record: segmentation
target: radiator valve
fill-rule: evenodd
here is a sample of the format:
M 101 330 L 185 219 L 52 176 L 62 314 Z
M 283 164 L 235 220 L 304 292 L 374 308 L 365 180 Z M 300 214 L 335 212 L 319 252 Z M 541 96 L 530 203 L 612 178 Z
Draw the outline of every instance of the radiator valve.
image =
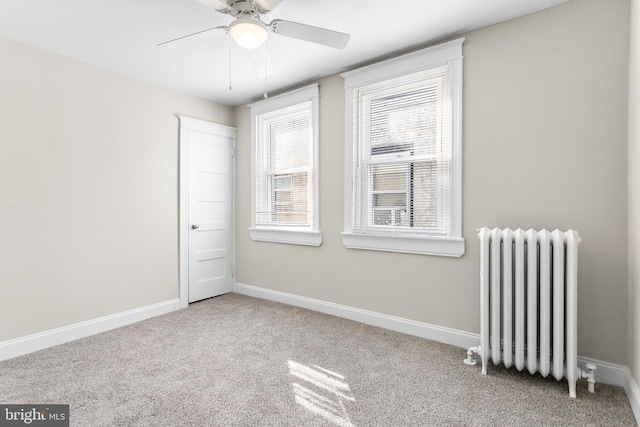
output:
M 588 387 L 588 391 L 591 393 L 595 393 L 595 376 L 594 372 L 597 368 L 595 364 L 591 363 L 586 363 L 585 366 L 586 369 L 581 370 L 581 377 L 587 379 Z
M 472 347 L 468 349 L 467 353 L 468 357 L 464 359 L 464 363 L 468 365 L 477 365 L 477 361 L 474 357 L 474 355 L 479 355 L 480 351 L 480 346 L 476 346 L 478 347 Z

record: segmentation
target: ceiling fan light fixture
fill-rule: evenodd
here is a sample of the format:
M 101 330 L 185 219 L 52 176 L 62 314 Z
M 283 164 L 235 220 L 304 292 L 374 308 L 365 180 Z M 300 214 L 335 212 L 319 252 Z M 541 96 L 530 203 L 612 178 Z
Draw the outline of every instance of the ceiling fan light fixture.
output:
M 231 38 L 242 47 L 248 49 L 254 49 L 259 47 L 268 39 L 268 31 L 266 27 L 262 22 L 250 17 L 242 17 L 244 18 L 239 18 L 232 22 L 229 28 L 229 33 Z

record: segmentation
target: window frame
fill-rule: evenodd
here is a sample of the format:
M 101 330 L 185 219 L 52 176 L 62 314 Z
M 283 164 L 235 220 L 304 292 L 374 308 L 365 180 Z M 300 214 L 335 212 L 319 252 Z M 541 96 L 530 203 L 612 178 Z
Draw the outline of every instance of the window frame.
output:
M 464 37 L 341 74 L 345 81 L 345 157 L 344 218 L 343 245 L 347 248 L 459 257 L 464 254 L 465 246 L 462 234 L 462 176 L 461 172 L 462 158 L 461 154 L 462 130 L 462 47 Z M 359 144 L 354 133 L 354 91 L 361 87 L 438 67 L 449 64 L 449 79 L 451 103 L 451 159 L 449 175 L 449 210 L 448 231 L 446 235 L 429 234 L 422 229 L 407 229 L 381 228 L 366 226 L 354 229 L 354 183 L 360 182 L 360 194 L 367 191 L 364 162 L 360 160 L 361 179 L 355 176 L 353 162 L 354 144 Z M 361 216 L 366 206 L 359 202 Z
M 255 241 L 260 241 L 314 246 L 320 246 L 322 242 L 322 235 L 319 226 L 319 88 L 316 83 L 290 92 L 253 103 L 248 105 L 251 111 L 251 217 L 250 238 Z M 309 226 L 281 225 L 269 225 L 257 224 L 256 218 L 257 198 L 257 179 L 264 163 L 265 141 L 261 139 L 260 116 L 267 115 L 276 111 L 292 107 L 310 101 L 311 131 L 310 162 L 308 174 L 309 214 Z

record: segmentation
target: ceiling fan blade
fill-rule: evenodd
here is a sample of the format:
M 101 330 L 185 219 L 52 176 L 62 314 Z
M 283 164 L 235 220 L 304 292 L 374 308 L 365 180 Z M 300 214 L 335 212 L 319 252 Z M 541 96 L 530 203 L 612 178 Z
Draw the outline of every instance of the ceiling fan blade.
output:
M 267 13 L 271 11 L 277 7 L 283 0 L 254 0 L 254 4 L 258 7 L 260 13 Z
M 277 34 L 331 47 L 339 49 L 343 49 L 348 43 L 350 39 L 350 35 L 348 34 L 322 28 L 294 22 L 282 20 L 274 20 L 269 25 L 271 31 Z
M 223 0 L 196 0 L 199 2 L 204 5 L 217 11 L 223 13 L 230 13 L 231 9 L 231 7 Z
M 218 26 L 220 27 L 215 27 L 207 29 L 173 39 L 160 43 L 156 45 L 157 47 L 164 46 L 190 38 L 194 37 L 194 39 L 190 39 L 193 41 L 196 39 L 202 39 L 202 36 L 210 35 L 215 33 L 220 30 L 228 32 L 229 27 L 223 26 Z M 198 38 L 193 36 L 199 36 Z

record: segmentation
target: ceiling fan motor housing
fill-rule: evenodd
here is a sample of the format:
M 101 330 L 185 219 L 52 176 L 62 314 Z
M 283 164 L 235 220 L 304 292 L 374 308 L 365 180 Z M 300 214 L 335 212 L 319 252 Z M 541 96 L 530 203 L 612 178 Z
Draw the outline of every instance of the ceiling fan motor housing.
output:
M 231 15 L 238 18 L 246 16 L 259 16 L 259 12 L 256 6 L 253 1 L 249 0 L 236 0 L 229 3 L 231 10 Z

